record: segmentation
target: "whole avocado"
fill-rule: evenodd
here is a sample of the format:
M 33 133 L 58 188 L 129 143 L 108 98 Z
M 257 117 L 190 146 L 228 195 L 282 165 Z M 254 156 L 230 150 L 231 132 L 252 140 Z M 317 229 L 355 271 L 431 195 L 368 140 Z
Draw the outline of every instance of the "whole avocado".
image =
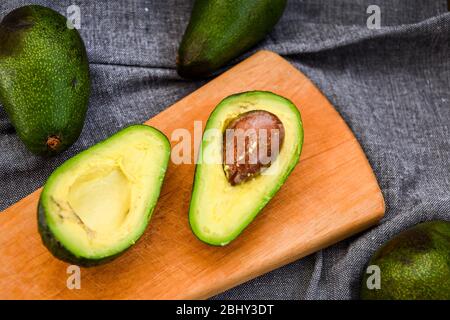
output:
M 68 148 L 78 139 L 84 123 L 90 92 L 90 86 L 89 65 L 85 46 L 77 30 L 69 25 L 66 18 L 53 10 L 42 6 L 32 5 L 18 8 L 9 13 L 2 21 L 0 25 L 0 100 L 19 136 L 29 150 L 36 154 L 48 156 L 56 154 Z
M 377 265 L 380 269 L 381 289 L 368 289 L 367 280 L 370 275 L 366 274 L 363 279 L 360 298 L 368 300 L 426 300 L 430 299 L 437 300 L 450 300 L 450 222 L 444 221 L 432 221 L 420 224 L 403 232 L 388 242 L 376 252 L 368 265 Z
M 192 11 L 191 18 L 182 40 L 177 57 L 177 70 L 180 76 L 187 78 L 197 78 L 209 76 L 215 71 L 259 42 L 270 32 L 283 14 L 287 0 L 196 0 Z

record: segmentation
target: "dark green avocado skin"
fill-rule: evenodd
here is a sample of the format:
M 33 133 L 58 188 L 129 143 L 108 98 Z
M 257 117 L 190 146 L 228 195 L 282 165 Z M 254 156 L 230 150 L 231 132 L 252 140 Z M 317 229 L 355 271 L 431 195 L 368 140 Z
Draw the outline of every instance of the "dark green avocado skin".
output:
M 100 265 L 111 261 L 123 254 L 126 250 L 119 253 L 113 256 L 101 259 L 89 259 L 82 257 L 78 257 L 73 254 L 69 251 L 55 238 L 53 234 L 50 230 L 47 223 L 45 213 L 43 206 L 39 203 L 37 212 L 38 214 L 38 230 L 41 236 L 42 241 L 46 248 L 51 252 L 53 256 L 63 261 L 76 265 L 83 267 L 92 267 Z
M 180 76 L 187 78 L 200 78 L 212 75 L 215 71 L 259 42 L 270 32 L 283 14 L 287 0 L 196 0 L 192 12 L 191 17 L 180 46 L 177 59 L 177 70 Z
M 15 9 L 4 18 L 0 25 L 0 100 L 19 136 L 29 150 L 36 154 L 50 156 L 65 150 L 77 140 L 83 127 L 90 93 L 90 87 L 89 64 L 84 44 L 77 30 L 68 28 L 66 18 L 53 10 L 40 6 L 32 5 Z M 47 143 L 52 139 L 61 141 L 55 144 Z
M 381 288 L 369 290 L 366 284 L 369 275 L 365 274 L 361 288 L 361 299 L 371 300 L 450 300 L 450 222 L 444 221 L 432 221 L 430 222 L 422 223 L 401 233 L 389 241 L 374 254 L 369 264 L 379 266 L 381 273 Z

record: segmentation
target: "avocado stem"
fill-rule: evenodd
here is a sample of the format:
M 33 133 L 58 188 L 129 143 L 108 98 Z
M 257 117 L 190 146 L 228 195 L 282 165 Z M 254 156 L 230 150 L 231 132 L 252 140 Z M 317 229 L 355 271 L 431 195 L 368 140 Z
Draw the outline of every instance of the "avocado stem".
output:
M 46 143 L 48 148 L 53 151 L 57 151 L 58 150 L 61 143 L 61 141 L 59 137 L 55 135 L 51 135 L 53 136 L 49 136 Z

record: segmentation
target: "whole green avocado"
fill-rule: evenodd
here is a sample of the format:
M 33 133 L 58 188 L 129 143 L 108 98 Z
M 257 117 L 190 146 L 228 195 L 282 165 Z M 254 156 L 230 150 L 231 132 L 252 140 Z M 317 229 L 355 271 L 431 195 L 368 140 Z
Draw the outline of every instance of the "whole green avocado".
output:
M 50 156 L 65 150 L 77 140 L 83 127 L 90 93 L 90 86 L 89 65 L 85 46 L 77 30 L 68 26 L 66 18 L 53 10 L 42 6 L 31 5 L 18 8 L 9 13 L 2 21 L 0 25 L 0 100 L 19 136 L 29 150 L 36 154 Z
M 375 253 L 368 265 L 377 265 L 380 269 L 381 288 L 377 289 L 369 289 L 367 285 L 369 274 L 364 275 L 361 291 L 361 298 L 369 300 L 446 300 L 450 299 L 450 222 L 444 221 L 432 221 L 420 224 L 403 232 L 388 242 Z
M 182 40 L 177 57 L 177 70 L 180 76 L 187 78 L 199 78 L 209 76 L 215 71 L 259 42 L 270 32 L 283 14 L 287 0 L 196 0 L 192 11 L 191 18 Z

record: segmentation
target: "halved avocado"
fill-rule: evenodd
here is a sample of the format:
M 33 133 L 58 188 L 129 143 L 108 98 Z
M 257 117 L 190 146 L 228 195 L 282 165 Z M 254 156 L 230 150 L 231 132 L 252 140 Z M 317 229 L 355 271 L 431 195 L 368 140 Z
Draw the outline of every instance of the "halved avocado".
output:
M 135 243 L 143 233 L 150 219 L 158 198 L 168 164 L 170 152 L 170 144 L 165 135 L 156 129 L 145 125 L 134 125 L 124 129 L 107 139 L 71 158 L 54 171 L 46 183 L 41 195 L 38 210 L 38 227 L 44 244 L 54 256 L 64 261 L 82 266 L 92 266 L 107 262 L 118 256 Z
M 285 98 L 270 92 L 258 91 L 252 91 L 238 94 L 227 97 L 217 106 L 208 119 L 200 148 L 189 212 L 189 222 L 194 233 L 200 240 L 212 245 L 226 245 L 236 238 L 249 224 L 278 191 L 298 162 L 303 144 L 303 129 L 300 112 L 292 102 Z M 238 119 L 258 114 L 264 114 L 277 119 L 284 128 L 284 138 L 277 157 L 270 165 L 266 171 L 238 184 L 230 182 L 224 162 L 223 145 L 227 128 Z M 214 130 L 220 134 L 213 134 Z

